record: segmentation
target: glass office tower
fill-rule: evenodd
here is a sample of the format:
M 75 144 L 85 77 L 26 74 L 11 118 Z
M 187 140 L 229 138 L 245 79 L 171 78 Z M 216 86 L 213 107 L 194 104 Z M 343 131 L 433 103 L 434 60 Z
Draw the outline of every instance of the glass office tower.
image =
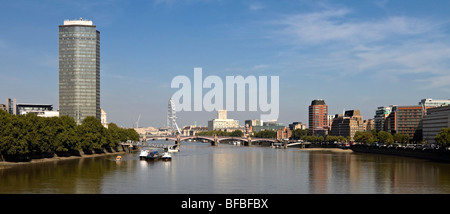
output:
M 59 112 L 60 116 L 64 115 L 68 115 L 74 118 L 79 125 L 87 116 L 94 116 L 100 120 L 101 119 L 100 100 L 100 32 L 96 30 L 96 26 L 90 21 L 81 19 L 79 20 L 65 20 L 63 25 L 59 25 Z

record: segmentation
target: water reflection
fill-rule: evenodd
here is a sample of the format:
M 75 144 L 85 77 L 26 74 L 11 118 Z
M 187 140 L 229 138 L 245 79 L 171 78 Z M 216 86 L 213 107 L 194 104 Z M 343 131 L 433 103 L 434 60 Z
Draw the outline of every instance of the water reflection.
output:
M 414 193 L 450 193 L 450 165 L 446 163 L 440 163 L 417 159 L 391 156 L 362 154 L 355 153 L 339 154 L 334 154 L 319 152 L 311 152 L 309 162 L 311 169 L 311 175 L 309 179 L 311 183 L 309 193 L 374 193 L 378 194 L 393 193 L 399 193 L 403 194 Z
M 241 147 L 222 144 L 215 148 L 208 144 L 183 142 L 181 152 L 173 154 L 172 161 L 151 161 L 139 160 L 138 153 L 122 155 L 122 161 L 115 161 L 115 155 L 105 157 L 87 158 L 26 165 L 0 170 L 0 193 L 113 193 L 155 193 L 159 194 L 172 193 L 260 193 L 301 193 L 327 194 L 332 193 L 361 193 L 365 194 L 396 193 L 450 193 L 450 164 L 433 162 L 424 160 L 391 156 L 363 154 L 349 152 L 315 151 L 308 151 L 296 149 L 272 149 L 265 147 Z

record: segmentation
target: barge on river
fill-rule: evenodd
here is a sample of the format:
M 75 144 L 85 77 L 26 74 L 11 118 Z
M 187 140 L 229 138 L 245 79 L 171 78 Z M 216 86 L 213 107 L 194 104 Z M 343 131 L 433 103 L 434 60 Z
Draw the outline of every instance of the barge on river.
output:
M 142 149 L 139 156 L 141 160 L 161 160 L 159 159 L 166 160 L 171 160 L 172 156 L 171 155 L 168 151 L 165 151 L 165 149 L 158 148 L 156 149 Z

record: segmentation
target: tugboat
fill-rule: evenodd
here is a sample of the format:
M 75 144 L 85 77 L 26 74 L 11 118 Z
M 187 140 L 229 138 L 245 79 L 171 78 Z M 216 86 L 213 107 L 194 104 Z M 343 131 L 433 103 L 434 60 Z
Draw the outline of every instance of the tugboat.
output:
M 165 152 L 161 149 L 150 149 L 148 152 L 147 156 L 144 158 L 147 160 L 157 160 L 161 159 L 162 155 L 162 153 L 163 153 Z

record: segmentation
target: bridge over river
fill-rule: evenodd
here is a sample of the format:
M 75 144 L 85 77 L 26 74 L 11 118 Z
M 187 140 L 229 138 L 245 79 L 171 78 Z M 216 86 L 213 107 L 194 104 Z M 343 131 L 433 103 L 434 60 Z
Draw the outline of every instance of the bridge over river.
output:
M 250 146 L 255 143 L 260 145 L 264 143 L 271 146 L 285 148 L 292 146 L 300 145 L 300 147 L 304 147 L 310 144 L 309 142 L 285 141 L 281 141 L 276 139 L 264 138 L 239 137 L 225 136 L 182 136 L 176 135 L 178 136 L 157 136 L 146 138 L 141 139 L 141 142 L 145 142 L 147 144 L 151 143 L 149 141 L 163 140 L 170 141 L 175 141 L 175 144 L 180 145 L 180 141 L 190 141 L 188 140 L 194 141 L 209 142 L 212 146 L 216 146 L 220 143 L 240 141 L 241 145 Z

